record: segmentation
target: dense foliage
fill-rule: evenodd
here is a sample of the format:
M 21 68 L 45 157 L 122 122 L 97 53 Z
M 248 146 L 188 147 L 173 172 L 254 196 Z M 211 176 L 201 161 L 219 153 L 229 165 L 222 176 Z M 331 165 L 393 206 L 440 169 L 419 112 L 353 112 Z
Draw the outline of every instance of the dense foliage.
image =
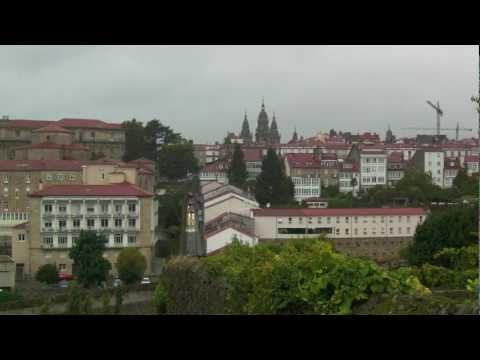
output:
M 478 231 L 477 227 L 478 219 L 478 208 L 468 207 L 454 207 L 444 210 L 434 211 L 429 215 L 424 223 L 417 227 L 413 243 L 406 249 L 406 258 L 411 265 L 421 265 L 425 263 L 431 263 L 434 259 L 435 254 L 444 248 L 458 248 L 478 243 Z
M 193 145 L 190 141 L 185 143 L 165 145 L 158 154 L 158 168 L 160 176 L 170 179 L 178 179 L 185 178 L 188 174 L 197 172 L 199 168 L 198 161 L 193 152 Z
M 109 261 L 103 258 L 103 253 L 105 249 L 106 238 L 102 235 L 98 235 L 92 231 L 83 231 L 82 229 L 78 240 L 69 252 L 69 256 L 77 267 L 76 276 L 80 285 L 87 287 L 97 285 L 106 280 L 108 272 L 111 268 L 111 265 Z
M 138 122 L 135 118 L 130 121 L 125 121 L 122 125 L 125 130 L 125 153 L 123 157 L 123 161 L 129 161 L 140 158 L 144 155 L 144 143 L 145 145 L 144 137 L 144 133 L 143 122 Z
M 358 258 L 348 257 L 334 251 L 331 245 L 325 241 L 308 239 L 292 241 L 277 245 L 269 245 L 261 244 L 255 247 L 250 247 L 235 241 L 227 247 L 223 253 L 204 259 L 208 270 L 213 277 L 223 279 L 227 287 L 226 304 L 226 312 L 244 314 L 350 314 L 353 306 L 366 301 L 372 296 L 378 294 L 412 294 L 429 292 L 407 268 L 391 271 L 387 271 L 371 261 Z
M 240 188 L 245 188 L 246 182 L 248 175 L 244 158 L 244 154 L 239 144 L 235 144 L 234 147 L 233 155 L 229 170 L 228 171 L 228 176 L 229 184 L 236 186 Z
M 138 249 L 131 247 L 122 250 L 119 254 L 117 258 L 116 266 L 119 278 L 127 285 L 136 283 L 140 282 L 143 277 L 146 267 L 146 259 Z
M 261 173 L 257 176 L 255 190 L 255 196 L 260 206 L 265 207 L 268 202 L 272 207 L 286 205 L 294 201 L 294 185 L 290 177 L 285 176 L 284 165 L 272 148 L 269 148 L 265 157 L 262 163 Z
M 48 284 L 54 284 L 58 282 L 59 280 L 59 273 L 57 268 L 55 264 L 43 264 L 38 270 L 35 276 L 35 279 L 40 282 L 42 282 Z
M 70 290 L 66 308 L 66 314 L 73 315 L 88 314 L 92 314 L 92 300 L 90 294 L 75 282 L 71 286 Z
M 158 314 L 162 314 L 166 313 L 167 308 L 168 296 L 168 292 L 167 288 L 161 280 L 156 287 L 154 293 L 153 299 L 153 303 L 155 307 Z

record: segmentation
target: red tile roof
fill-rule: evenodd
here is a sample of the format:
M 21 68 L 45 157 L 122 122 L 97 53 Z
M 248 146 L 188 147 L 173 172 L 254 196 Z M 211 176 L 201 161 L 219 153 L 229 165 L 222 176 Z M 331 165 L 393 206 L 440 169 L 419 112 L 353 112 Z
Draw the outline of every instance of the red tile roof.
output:
M 401 215 L 425 215 L 426 211 L 421 208 L 329 208 L 325 209 L 317 208 L 281 208 L 277 209 L 253 209 L 253 217 L 280 216 L 326 216 L 378 216 Z
M 103 121 L 95 119 L 73 119 L 65 118 L 58 121 L 34 120 L 25 120 L 21 119 L 17 120 L 10 120 L 5 127 L 10 128 L 29 128 L 34 129 L 44 127 L 55 124 L 59 125 L 65 128 L 78 128 L 101 129 L 121 129 L 123 124 L 115 123 L 107 123 Z
M 321 168 L 321 162 L 316 159 L 313 154 L 296 153 L 294 154 L 287 154 L 285 157 L 288 163 L 291 168 Z
M 49 132 L 62 133 L 66 133 L 73 134 L 73 131 L 69 130 L 66 129 L 60 126 L 54 124 L 50 124 L 50 125 L 33 130 L 33 132 Z
M 263 158 L 261 149 L 243 149 L 244 156 L 244 160 L 250 162 L 261 162 Z
M 251 237 L 255 237 L 255 234 L 254 234 L 247 230 L 242 228 L 239 226 L 235 224 L 227 224 L 227 225 L 218 229 L 205 234 L 204 235 L 205 240 L 217 234 L 229 229 L 232 229 L 244 234 L 245 235 Z
M 153 197 L 155 194 L 147 192 L 136 186 L 127 182 L 122 183 L 105 185 L 55 185 L 49 186 L 42 190 L 35 192 L 30 195 L 32 197 L 59 196 L 83 196 L 81 197 L 90 196 L 99 197 L 108 196 L 131 197 Z
M 72 171 L 81 171 L 83 165 L 90 163 L 86 161 L 76 160 L 10 160 L 0 160 L 0 171 L 42 171 L 49 170 Z

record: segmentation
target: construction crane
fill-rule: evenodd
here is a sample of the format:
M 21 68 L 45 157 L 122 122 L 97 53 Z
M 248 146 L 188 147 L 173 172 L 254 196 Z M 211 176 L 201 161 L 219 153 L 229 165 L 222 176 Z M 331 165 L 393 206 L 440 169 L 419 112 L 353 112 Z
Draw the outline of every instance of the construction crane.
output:
M 403 128 L 401 129 L 416 130 L 427 130 L 425 131 L 431 130 L 435 130 L 437 133 L 438 136 L 440 134 L 440 130 L 443 131 L 456 131 L 456 139 L 458 142 L 459 138 L 459 132 L 462 131 L 467 131 L 472 132 L 473 130 L 474 129 L 466 128 L 460 128 L 458 122 L 456 128 L 425 128 L 413 127 Z
M 427 100 L 426 102 L 436 111 L 436 129 L 437 135 L 440 135 L 440 119 L 442 115 L 443 117 L 443 112 L 440 108 L 439 102 L 437 99 L 437 105 L 435 105 L 431 102 Z

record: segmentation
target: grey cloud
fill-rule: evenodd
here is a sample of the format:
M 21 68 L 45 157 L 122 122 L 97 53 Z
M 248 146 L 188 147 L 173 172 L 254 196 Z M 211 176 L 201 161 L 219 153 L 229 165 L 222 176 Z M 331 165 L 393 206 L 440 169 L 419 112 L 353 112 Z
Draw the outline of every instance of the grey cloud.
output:
M 476 128 L 476 114 L 469 98 L 478 91 L 478 47 L 474 46 L 0 46 L 0 113 L 14 117 L 38 119 L 55 119 L 63 117 L 85 117 L 117 122 L 135 117 L 144 122 L 156 117 L 197 142 L 210 142 L 222 139 L 227 131 L 239 132 L 244 110 L 249 113 L 250 127 L 254 130 L 263 95 L 269 115 L 275 110 L 283 140 L 289 140 L 295 125 L 302 135 L 309 135 L 332 128 L 356 131 L 377 131 L 383 135 L 389 123 L 397 134 L 408 134 L 396 129 L 407 126 L 433 127 L 435 116 L 424 100 L 439 100 L 445 112 L 443 127 L 455 127 L 457 121 L 466 127 Z

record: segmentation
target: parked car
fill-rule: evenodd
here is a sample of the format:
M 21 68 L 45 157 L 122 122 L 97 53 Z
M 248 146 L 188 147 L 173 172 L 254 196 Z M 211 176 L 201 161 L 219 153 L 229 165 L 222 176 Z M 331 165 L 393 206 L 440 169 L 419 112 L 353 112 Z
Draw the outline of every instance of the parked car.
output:
M 142 285 L 151 284 L 151 281 L 149 277 L 144 277 L 141 282 Z

